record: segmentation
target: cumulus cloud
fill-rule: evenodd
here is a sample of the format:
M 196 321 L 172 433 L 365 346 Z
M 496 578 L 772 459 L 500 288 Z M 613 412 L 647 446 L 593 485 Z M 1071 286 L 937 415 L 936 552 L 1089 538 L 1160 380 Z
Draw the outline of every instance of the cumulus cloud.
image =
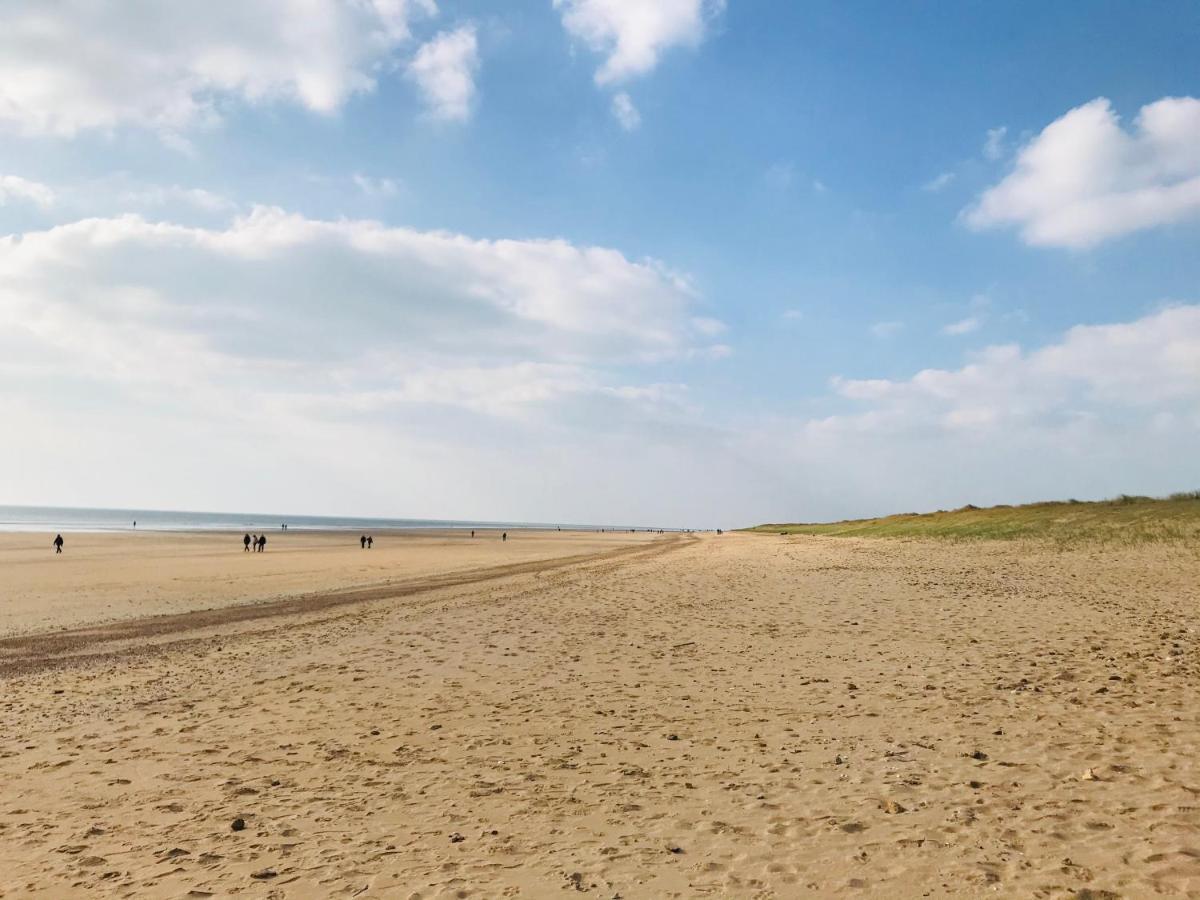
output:
M 759 521 L 808 521 L 980 504 L 1111 496 L 1121 492 L 1162 493 L 1194 487 L 1194 460 L 1200 449 L 1200 305 L 1176 305 L 1132 321 L 1072 327 L 1058 340 L 1036 349 L 1001 344 L 972 355 L 958 368 L 922 370 L 908 378 L 834 378 L 829 403 L 838 402 L 845 408 L 827 417 L 747 417 L 737 425 L 744 457 L 770 461 L 778 498 L 760 500 L 771 513 L 758 516 Z
M 613 115 L 624 130 L 629 131 L 635 130 L 641 123 L 641 116 L 628 93 L 620 92 L 613 97 L 612 108 Z
M 1030 245 L 1085 248 L 1129 233 L 1200 217 L 1200 99 L 1174 96 L 1143 106 L 1130 129 L 1124 128 L 1108 100 L 1102 97 L 1067 112 L 1019 150 L 1013 171 L 963 213 L 967 224 L 977 229 L 1001 226 L 1018 227 L 1023 240 Z
M 668 510 L 696 512 L 718 494 L 733 499 L 735 488 L 716 485 L 703 500 L 687 489 L 708 465 L 733 465 L 691 406 L 687 387 L 663 373 L 670 364 L 721 356 L 723 324 L 706 315 L 689 280 L 659 262 L 560 240 L 480 240 L 460 234 L 397 228 L 362 220 L 323 221 L 260 207 L 225 225 L 199 228 L 132 215 L 89 219 L 0 239 L 0 412 L 15 439 L 0 443 L 0 494 L 33 502 L 163 504 L 186 508 L 296 508 L 352 513 L 652 522 Z
M 1161 412 L 1175 404 L 1200 428 L 1200 305 L 1178 305 L 1127 323 L 1075 326 L 1058 342 L 1028 353 L 1016 345 L 997 345 L 984 350 L 970 363 L 956 370 L 926 369 L 906 381 L 834 379 L 834 388 L 841 396 L 868 404 L 868 412 L 835 417 L 823 423 L 829 427 L 855 430 L 960 429 L 989 429 L 1051 426 L 1079 418 L 1113 418 L 1122 410 Z
M 0 207 L 12 201 L 22 201 L 29 202 L 42 207 L 47 207 L 53 205 L 56 199 L 56 193 L 53 188 L 42 183 L 14 175 L 0 175 Z
M 441 33 L 420 47 L 407 69 L 408 76 L 418 85 L 426 105 L 433 116 L 440 120 L 462 122 L 469 119 L 476 91 L 475 77 L 479 64 L 476 30 L 471 24 L 452 31 Z
M 89 219 L 0 241 L 0 331 L 8 333 L 6 364 L 32 373 L 68 370 L 135 385 L 215 385 L 252 378 L 265 390 L 326 392 L 341 399 L 358 394 L 455 403 L 474 390 L 478 397 L 466 406 L 510 412 L 517 401 L 534 403 L 549 396 L 552 382 L 559 394 L 612 388 L 602 370 L 688 356 L 705 349 L 721 323 L 693 315 L 694 295 L 686 280 L 655 261 L 631 261 L 616 251 L 555 241 L 480 241 L 461 235 L 390 228 L 372 222 L 315 220 L 260 207 L 225 228 L 197 228 L 130 217 Z
M 108 130 L 127 123 L 169 133 L 220 119 L 223 105 L 232 99 L 250 103 L 283 100 L 323 114 L 334 112 L 354 93 L 371 90 L 394 50 L 409 39 L 411 17 L 436 13 L 433 0 L 264 0 L 252 3 L 216 0 L 204 4 L 143 2 L 116 5 L 70 0 L 50 5 L 33 0 L 14 0 L 0 9 L 0 125 L 18 133 L 70 136 L 87 129 Z
M 639 0 L 554 0 L 554 7 L 560 10 L 563 24 L 569 34 L 595 52 L 605 55 L 605 60 L 595 74 L 597 85 L 617 84 L 652 71 L 665 51 L 677 46 L 695 47 L 704 39 L 708 25 L 725 8 L 724 0 L 656 0 L 650 3 Z

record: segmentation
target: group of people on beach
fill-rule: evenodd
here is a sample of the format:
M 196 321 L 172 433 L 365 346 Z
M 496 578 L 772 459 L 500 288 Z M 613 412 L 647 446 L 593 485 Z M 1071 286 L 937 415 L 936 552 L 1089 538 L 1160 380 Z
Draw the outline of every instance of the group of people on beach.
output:
M 254 552 L 264 552 L 267 540 L 265 535 L 257 535 L 253 536 L 248 533 L 243 537 L 244 552 L 251 552 L 252 548 Z
M 364 535 L 360 539 L 360 544 L 363 549 L 370 549 L 373 543 L 373 537 Z

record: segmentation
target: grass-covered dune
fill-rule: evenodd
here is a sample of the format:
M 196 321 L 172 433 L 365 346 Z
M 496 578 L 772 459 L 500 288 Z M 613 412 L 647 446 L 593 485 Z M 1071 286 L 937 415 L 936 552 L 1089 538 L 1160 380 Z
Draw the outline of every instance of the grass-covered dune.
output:
M 887 517 L 826 523 L 766 524 L 745 530 L 758 533 L 874 537 L 940 538 L 947 539 L 1001 539 L 1040 538 L 1059 542 L 1096 541 L 1129 544 L 1175 541 L 1200 542 L 1200 490 L 1160 498 L 1123 495 L 1110 500 L 1087 502 L 1072 500 L 980 508 L 970 505 L 955 510 L 892 515 Z

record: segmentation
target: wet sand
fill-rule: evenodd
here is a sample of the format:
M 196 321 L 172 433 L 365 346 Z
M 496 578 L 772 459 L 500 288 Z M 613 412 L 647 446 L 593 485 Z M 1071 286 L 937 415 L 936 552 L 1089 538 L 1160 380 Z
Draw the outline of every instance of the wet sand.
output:
M 157 592 L 171 552 L 134 602 L 120 582 L 81 579 L 91 599 L 62 599 L 63 621 L 34 612 L 9 617 L 0 660 L 21 660 L 0 675 L 0 896 L 535 897 L 1118 897 L 1200 894 L 1200 713 L 1197 613 L 1200 555 L 1179 545 L 1059 550 L 1036 544 L 952 544 L 730 534 L 610 540 L 602 547 L 565 542 L 537 559 L 478 558 L 450 572 L 444 560 L 354 580 L 284 553 L 261 588 L 213 579 L 214 602 L 194 579 L 177 594 Z M 26 604 L 59 596 L 41 576 L 28 575 Z M 135 608 L 185 613 L 142 620 Z

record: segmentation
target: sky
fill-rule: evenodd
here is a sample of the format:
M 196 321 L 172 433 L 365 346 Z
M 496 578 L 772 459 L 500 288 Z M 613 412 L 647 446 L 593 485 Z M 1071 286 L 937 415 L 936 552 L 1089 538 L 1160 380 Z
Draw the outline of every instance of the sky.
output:
M 210 0 L 206 3 L 9 0 L 0 14 L 0 503 L 709 527 L 1200 488 L 1200 8 L 1193 2 L 899 4 L 886 0 L 773 4 L 733 0 Z

